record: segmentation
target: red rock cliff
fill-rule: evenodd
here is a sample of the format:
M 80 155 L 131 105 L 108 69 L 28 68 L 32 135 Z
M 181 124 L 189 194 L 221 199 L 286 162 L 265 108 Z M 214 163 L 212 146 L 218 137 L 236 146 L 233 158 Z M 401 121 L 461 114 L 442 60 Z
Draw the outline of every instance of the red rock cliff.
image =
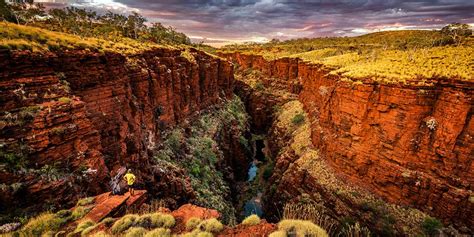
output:
M 5 211 L 10 206 L 47 205 L 71 200 L 84 193 L 92 194 L 107 190 L 107 183 L 115 170 L 121 166 L 133 167 L 139 175 L 139 185 L 151 184 L 162 196 L 174 196 L 178 200 L 187 200 L 193 196 L 189 182 L 175 177 L 186 177 L 183 170 L 173 169 L 164 171 L 151 165 L 151 152 L 159 143 L 164 130 L 183 121 L 233 93 L 234 81 L 232 64 L 198 51 L 192 51 L 195 62 L 180 56 L 180 50 L 156 49 L 137 55 L 126 56 L 112 53 L 96 53 L 81 51 L 67 51 L 59 53 L 0 52 L 0 63 L 1 151 L 4 164 L 0 167 L 1 201 L 0 211 Z
M 312 124 L 312 141 L 331 166 L 344 178 L 393 203 L 412 206 L 432 214 L 448 222 L 454 222 L 459 227 L 474 227 L 474 205 L 472 192 L 474 184 L 474 140 L 473 99 L 474 83 L 442 80 L 434 80 L 434 86 L 420 87 L 401 85 L 381 85 L 366 79 L 363 84 L 355 84 L 341 81 L 335 76 L 329 76 L 322 66 L 305 63 L 297 59 L 286 58 L 273 61 L 266 61 L 260 56 L 237 54 L 224 55 L 237 63 L 244 69 L 251 68 L 262 71 L 269 77 L 277 77 L 287 82 L 288 89 L 297 92 L 301 89 L 299 97 L 309 115 L 317 122 Z

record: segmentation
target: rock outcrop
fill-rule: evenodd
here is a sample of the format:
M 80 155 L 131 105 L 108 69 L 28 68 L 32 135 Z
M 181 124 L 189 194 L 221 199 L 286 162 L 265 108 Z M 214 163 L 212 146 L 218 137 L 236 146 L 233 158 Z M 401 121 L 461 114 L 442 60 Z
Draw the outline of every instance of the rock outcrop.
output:
M 0 99 L 1 127 L 0 140 L 2 163 L 0 170 L 0 212 L 7 211 L 9 207 L 19 208 L 32 206 L 36 209 L 60 203 L 66 205 L 82 194 L 96 194 L 108 190 L 107 182 L 119 167 L 126 166 L 133 169 L 138 177 L 138 187 L 150 187 L 149 192 L 162 197 L 171 197 L 182 204 L 195 196 L 183 170 L 155 166 L 151 160 L 152 152 L 162 140 L 163 132 L 232 95 L 234 86 L 233 69 L 231 63 L 191 49 L 194 59 L 182 58 L 180 50 L 162 48 L 152 50 L 136 55 L 123 55 L 115 53 L 98 53 L 87 51 L 71 51 L 40 53 L 16 51 L 0 51 Z
M 362 187 L 392 203 L 411 206 L 417 208 L 440 218 L 447 223 L 453 223 L 459 228 L 469 232 L 469 228 L 474 226 L 474 205 L 472 192 L 474 183 L 474 145 L 473 96 L 474 82 L 443 79 L 431 79 L 432 86 L 420 86 L 397 84 L 378 84 L 369 79 L 356 83 L 344 81 L 335 75 L 331 75 L 323 66 L 306 63 L 296 59 L 285 58 L 267 62 L 262 56 L 235 54 L 222 55 L 239 64 L 242 70 L 253 69 L 261 71 L 269 78 L 278 78 L 289 91 L 299 93 L 299 99 L 312 120 L 311 131 L 312 143 L 319 149 L 320 154 L 343 179 Z

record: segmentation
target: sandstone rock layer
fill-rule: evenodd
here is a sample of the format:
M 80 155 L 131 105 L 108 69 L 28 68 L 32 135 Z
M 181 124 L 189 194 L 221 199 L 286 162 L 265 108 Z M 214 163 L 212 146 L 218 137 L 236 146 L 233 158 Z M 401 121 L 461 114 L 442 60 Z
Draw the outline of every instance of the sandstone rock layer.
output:
M 415 86 L 398 84 L 392 85 L 378 84 L 368 79 L 355 83 L 342 81 L 338 76 L 330 74 L 323 66 L 306 63 L 296 59 L 285 58 L 267 62 L 262 56 L 235 54 L 222 55 L 240 65 L 242 70 L 253 69 L 261 71 L 269 78 L 278 78 L 289 91 L 299 93 L 299 99 L 312 119 L 312 143 L 319 149 L 321 154 L 340 176 L 346 180 L 366 189 L 392 203 L 412 206 L 436 216 L 448 223 L 454 223 L 459 227 L 474 227 L 474 205 L 472 192 L 474 184 L 474 140 L 473 99 L 474 83 L 443 79 L 431 79 L 432 86 Z
M 0 100 L 1 130 L 0 137 L 2 156 L 9 159 L 0 169 L 0 182 L 2 190 L 0 196 L 1 212 L 13 206 L 18 207 L 49 205 L 60 202 L 65 204 L 83 194 L 95 194 L 108 190 L 107 184 L 112 174 L 121 166 L 132 167 L 138 175 L 138 186 L 150 186 L 163 196 L 183 201 L 194 196 L 188 180 L 175 177 L 185 177 L 183 169 L 164 170 L 154 166 L 151 160 L 152 152 L 159 144 L 166 129 L 180 123 L 232 95 L 234 86 L 233 69 L 231 64 L 198 51 L 191 51 L 194 61 L 183 57 L 180 50 L 166 49 L 155 49 L 136 55 L 124 55 L 113 53 L 97 53 L 86 51 L 66 51 L 58 53 L 41 53 L 0 51 Z

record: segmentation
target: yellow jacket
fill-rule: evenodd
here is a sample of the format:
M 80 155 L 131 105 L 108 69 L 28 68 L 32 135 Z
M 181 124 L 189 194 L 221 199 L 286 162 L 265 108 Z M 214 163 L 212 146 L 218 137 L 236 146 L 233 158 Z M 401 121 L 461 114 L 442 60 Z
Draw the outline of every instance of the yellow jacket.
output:
M 131 173 L 128 173 L 124 175 L 124 179 L 126 180 L 128 185 L 133 185 L 135 181 L 136 178 L 135 175 Z

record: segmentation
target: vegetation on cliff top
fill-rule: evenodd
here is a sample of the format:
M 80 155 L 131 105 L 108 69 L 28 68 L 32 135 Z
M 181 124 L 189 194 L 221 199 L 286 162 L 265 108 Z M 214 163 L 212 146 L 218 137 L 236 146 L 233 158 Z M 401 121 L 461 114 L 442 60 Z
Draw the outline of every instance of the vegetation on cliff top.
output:
M 441 31 L 399 31 L 374 33 L 357 37 L 304 39 L 298 39 L 281 42 L 275 41 L 264 44 L 231 45 L 218 50 L 222 53 L 240 52 L 246 54 L 262 55 L 267 61 L 282 58 L 299 58 L 307 62 L 324 65 L 333 74 L 339 75 L 344 79 L 356 80 L 361 79 L 371 79 L 385 83 L 409 83 L 414 79 L 423 84 L 427 83 L 422 79 L 441 78 L 447 78 L 461 80 L 474 80 L 474 69 L 473 65 L 474 59 L 474 40 L 471 36 L 468 29 L 462 31 L 453 38 L 454 32 L 458 32 L 454 26 L 447 26 Z
M 4 48 L 12 50 L 50 51 L 63 50 L 67 49 L 71 50 L 76 49 L 82 50 L 83 49 L 100 52 L 106 51 L 123 53 L 128 54 L 138 53 L 147 50 L 155 48 L 161 48 L 165 46 L 147 42 L 142 42 L 127 38 L 122 38 L 112 41 L 104 39 L 89 37 L 82 37 L 64 33 L 51 31 L 35 27 L 19 25 L 5 22 L 0 22 L 0 48 Z
M 145 24 L 147 19 L 135 12 L 128 15 L 122 15 L 110 12 L 102 14 L 89 10 L 72 7 L 61 9 L 52 8 L 47 12 L 42 4 L 23 3 L 12 3 L 0 5 L 0 48 L 16 50 L 51 51 L 69 49 L 86 49 L 96 51 L 108 51 L 124 53 L 137 53 L 142 51 L 160 47 L 186 47 L 191 44 L 190 40 L 185 34 L 178 32 L 173 27 L 164 27 L 161 23 Z

